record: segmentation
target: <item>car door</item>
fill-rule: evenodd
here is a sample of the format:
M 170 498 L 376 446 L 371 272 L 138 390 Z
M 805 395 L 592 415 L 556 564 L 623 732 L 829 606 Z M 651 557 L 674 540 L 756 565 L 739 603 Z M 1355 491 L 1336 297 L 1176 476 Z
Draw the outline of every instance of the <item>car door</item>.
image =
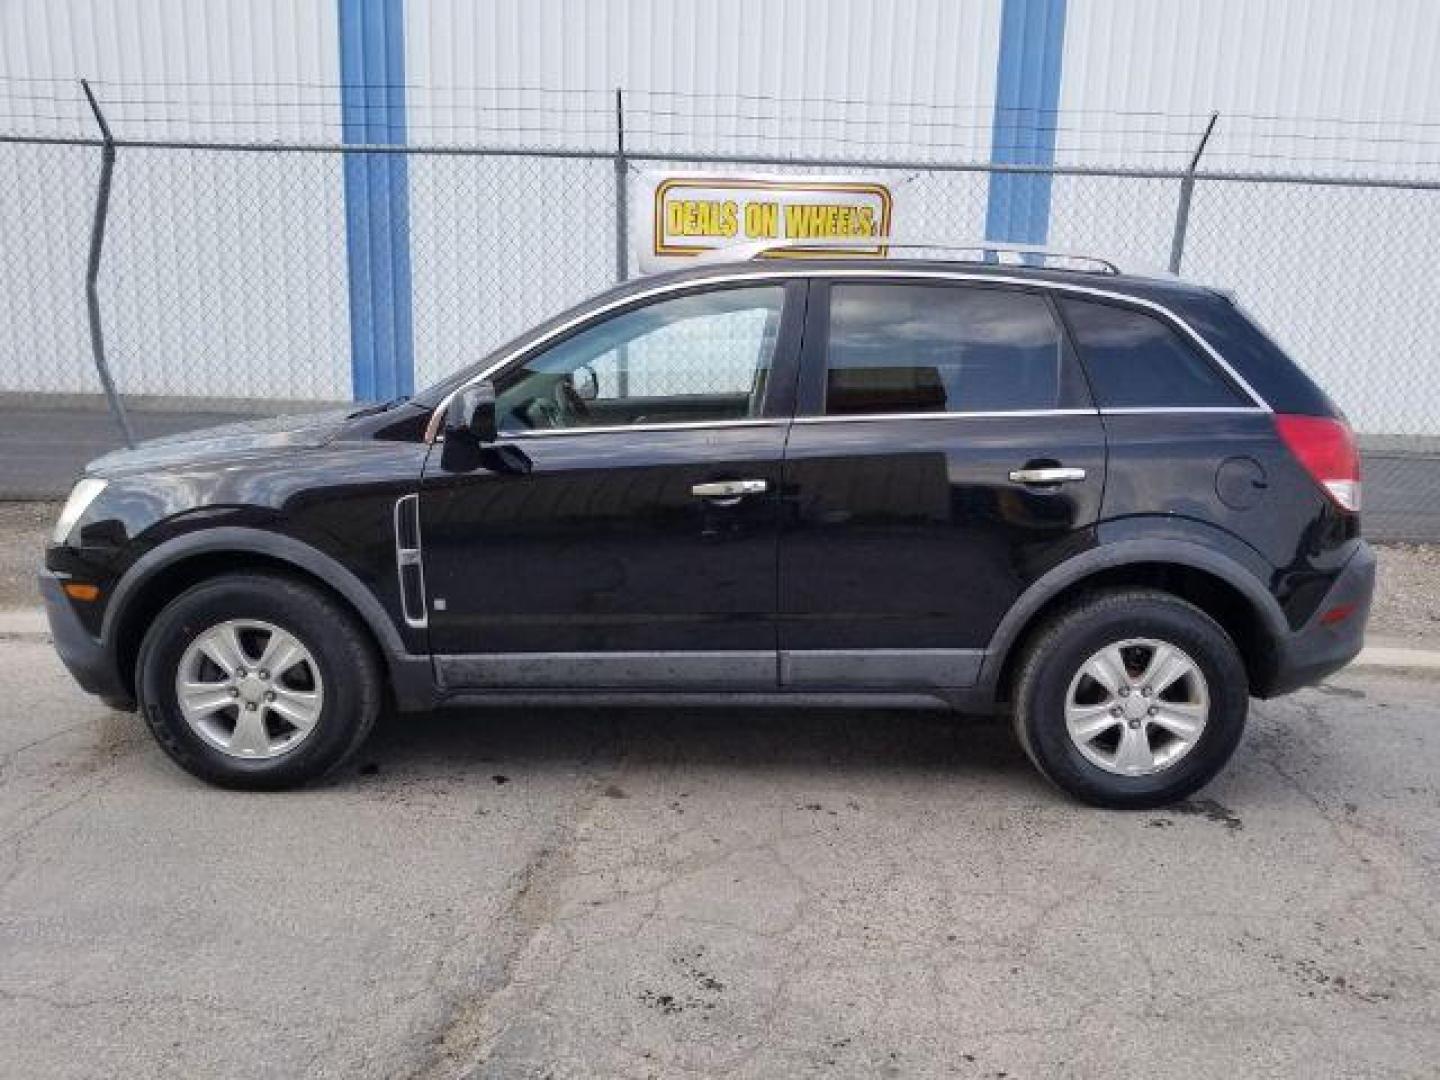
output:
M 532 350 L 494 376 L 499 437 L 495 444 L 467 450 L 459 441 L 430 457 L 422 485 L 420 517 L 430 640 L 440 679 L 448 687 L 687 689 L 774 688 L 777 682 L 775 618 L 780 466 L 793 400 L 806 286 L 773 278 L 693 286 L 630 302 Z
M 781 678 L 784 686 L 810 688 L 962 688 L 973 684 L 994 629 L 1029 581 L 1091 541 L 1105 480 L 1105 432 L 1050 300 L 1043 291 L 998 283 L 857 276 L 812 285 L 802 367 L 799 409 L 786 452 L 784 480 L 788 510 L 780 557 Z

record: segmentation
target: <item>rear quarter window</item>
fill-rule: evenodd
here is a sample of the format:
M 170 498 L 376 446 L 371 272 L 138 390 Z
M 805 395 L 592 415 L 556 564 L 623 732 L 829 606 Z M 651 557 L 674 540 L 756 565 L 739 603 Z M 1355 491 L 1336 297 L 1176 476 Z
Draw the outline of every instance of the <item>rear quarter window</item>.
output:
M 1226 360 L 1267 403 L 1275 412 L 1337 417 L 1342 414 L 1299 364 L 1282 349 L 1247 312 L 1229 298 L 1218 294 L 1202 294 L 1180 298 L 1179 310 L 1187 322 L 1224 356 Z
M 1128 307 L 1061 297 L 1058 302 L 1074 340 L 1098 405 L 1103 408 L 1176 408 L 1243 407 L 1251 404 L 1197 348 L 1161 319 Z

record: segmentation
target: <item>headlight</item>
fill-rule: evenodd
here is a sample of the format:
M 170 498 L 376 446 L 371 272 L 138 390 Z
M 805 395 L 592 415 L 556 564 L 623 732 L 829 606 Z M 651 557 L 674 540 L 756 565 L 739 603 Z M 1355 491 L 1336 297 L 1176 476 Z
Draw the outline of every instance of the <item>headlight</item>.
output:
M 66 544 L 73 529 L 81 516 L 107 486 L 107 480 L 85 477 L 76 483 L 65 503 L 52 534 L 52 543 L 56 545 Z

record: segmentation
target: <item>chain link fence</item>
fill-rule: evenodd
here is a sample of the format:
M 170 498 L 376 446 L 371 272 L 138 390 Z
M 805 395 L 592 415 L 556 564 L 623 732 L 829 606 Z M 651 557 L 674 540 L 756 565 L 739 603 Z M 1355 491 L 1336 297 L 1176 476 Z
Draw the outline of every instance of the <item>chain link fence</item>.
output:
M 601 159 L 529 156 L 488 156 L 467 154 L 419 155 L 409 159 L 415 382 L 419 387 L 439 380 L 550 315 L 616 282 L 616 219 L 618 202 L 613 161 Z M 531 208 L 516 214 L 516 205 Z
M 503 138 L 475 146 L 424 144 L 368 150 L 338 143 L 213 142 L 119 137 L 97 286 L 106 355 L 120 398 L 142 406 L 153 398 L 200 408 L 234 402 L 257 411 L 351 398 L 351 276 L 347 263 L 345 164 L 348 156 L 404 153 L 406 163 L 415 386 L 434 382 L 563 307 L 638 271 L 625 229 L 628 216 L 645 215 L 639 175 L 643 170 L 760 171 L 800 175 L 864 171 L 895 193 L 894 234 L 960 243 L 984 236 L 990 184 L 1002 166 L 850 155 L 868 129 L 832 125 L 837 135 L 764 153 L 730 151 L 723 131 L 704 146 L 684 120 L 657 109 L 625 136 L 626 115 L 568 146 Z M 1440 295 L 1432 285 L 1431 254 L 1440 248 L 1440 182 L 1399 178 L 1191 170 L 1183 159 L 1157 167 L 1065 164 L 1019 170 L 1050 179 L 1049 244 L 1104 255 L 1131 269 L 1163 271 L 1180 257 L 1187 277 L 1229 289 L 1346 409 L 1366 446 L 1369 489 L 1392 490 L 1409 515 L 1393 532 L 1407 538 L 1440 538 Z M 99 137 L 0 135 L 0 394 L 6 399 L 99 393 L 84 292 L 104 147 Z
M 1229 289 L 1346 410 L 1359 432 L 1387 436 L 1397 445 L 1440 446 L 1440 300 L 1427 266 L 1440 246 L 1440 188 L 1391 187 L 1280 182 L 1219 181 L 1197 185 L 1184 266 L 1200 280 L 1219 282 Z

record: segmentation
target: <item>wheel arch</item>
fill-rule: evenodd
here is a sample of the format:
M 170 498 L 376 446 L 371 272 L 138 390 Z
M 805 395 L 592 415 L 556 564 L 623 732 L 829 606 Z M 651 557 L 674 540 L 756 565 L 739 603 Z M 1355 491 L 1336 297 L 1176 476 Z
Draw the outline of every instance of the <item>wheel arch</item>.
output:
M 394 623 L 377 598 L 350 570 L 328 555 L 292 537 L 243 527 L 224 527 L 178 536 L 145 553 L 123 576 L 106 611 L 100 636 L 113 652 L 118 673 L 129 693 L 134 691 L 135 664 L 146 629 L 163 607 L 186 589 L 217 574 L 245 570 L 272 570 L 302 580 L 338 601 L 367 630 L 388 670 L 397 701 L 402 707 L 424 707 L 433 690 L 428 657 L 410 654 Z
M 1170 539 L 1116 542 L 1087 552 L 1054 568 L 1027 589 L 1003 619 L 991 641 L 979 677 L 985 696 L 1008 701 L 1014 673 L 1030 639 L 1049 617 L 1087 593 L 1113 588 L 1150 587 L 1171 593 L 1196 605 L 1217 621 L 1238 646 L 1252 687 L 1267 685 L 1272 676 L 1279 642 L 1288 629 L 1280 606 L 1258 578 L 1237 559 L 1199 543 Z

